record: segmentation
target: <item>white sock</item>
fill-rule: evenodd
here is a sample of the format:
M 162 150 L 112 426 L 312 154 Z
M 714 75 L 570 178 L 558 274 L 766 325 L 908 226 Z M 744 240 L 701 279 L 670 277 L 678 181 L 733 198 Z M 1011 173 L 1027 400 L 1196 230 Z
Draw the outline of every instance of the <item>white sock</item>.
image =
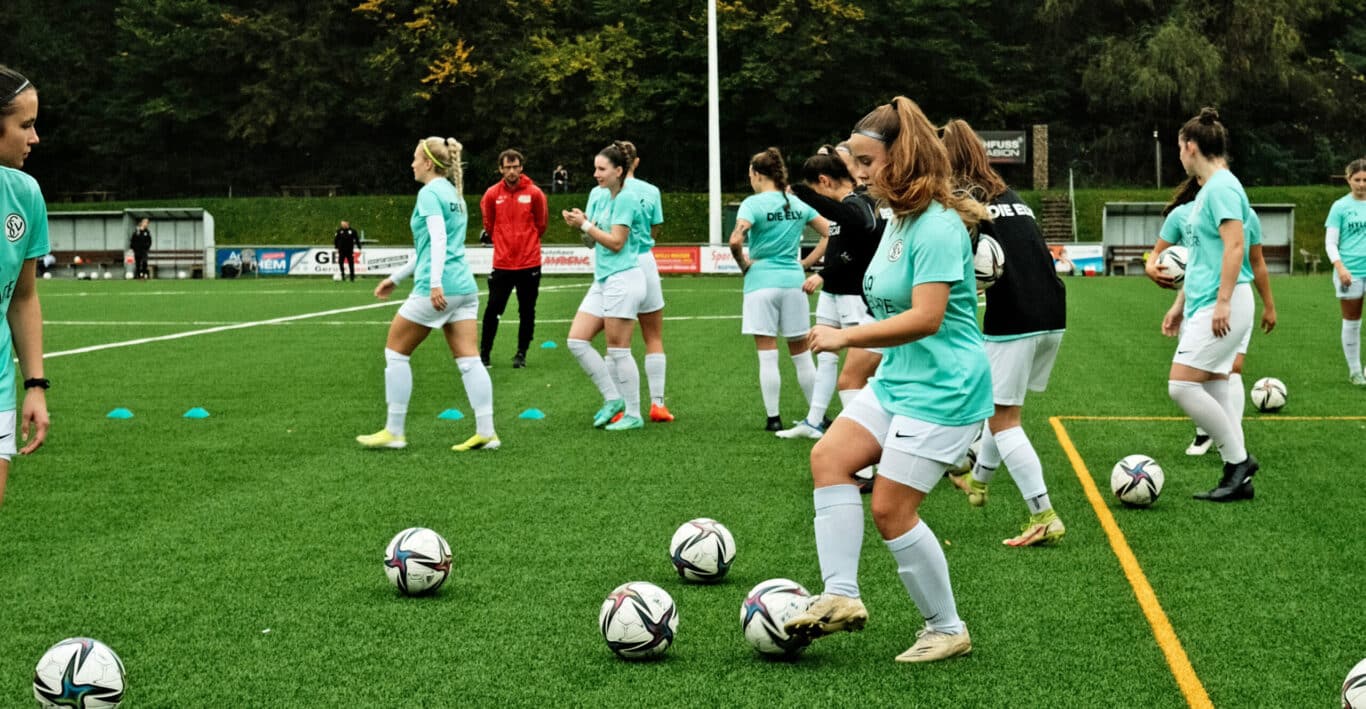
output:
M 1361 320 L 1343 320 L 1341 334 L 1343 351 L 1349 370 L 1349 375 L 1361 374 L 1363 370 L 1360 355 L 1360 342 Z
M 816 356 L 816 366 L 814 382 L 811 393 L 810 405 L 806 419 L 809 424 L 819 427 L 824 418 L 837 382 L 839 357 L 837 353 L 831 352 L 822 352 Z
M 385 428 L 392 434 L 401 437 L 405 435 L 405 426 L 406 414 L 412 391 L 412 377 L 409 357 L 386 348 L 384 354 L 386 360 L 385 379 L 386 398 L 388 414 Z
M 602 395 L 605 402 L 622 398 L 617 389 L 615 382 L 608 372 L 604 359 L 588 341 L 573 339 L 567 339 L 567 346 L 582 368 Z
M 981 442 L 976 465 L 973 470 L 973 478 L 982 483 L 990 483 L 993 479 L 996 472 L 1002 460 L 1000 451 L 994 435 L 990 430 L 988 426 L 984 421 Z
M 1238 439 L 1242 438 L 1233 432 L 1226 413 L 1220 401 L 1214 399 L 1199 382 L 1169 380 L 1169 397 L 1190 417 L 1194 423 L 1205 430 L 1219 449 L 1222 459 L 1226 462 L 1239 463 L 1244 461 L 1248 455 Z
M 1010 474 L 1030 508 L 1031 515 L 1051 508 L 1051 504 L 1041 509 L 1033 509 L 1041 504 L 1047 504 L 1047 489 L 1044 479 L 1041 461 L 1022 427 L 1017 426 L 998 433 L 993 438 Z
M 953 634 L 963 632 L 965 626 L 958 615 L 950 581 L 946 557 L 935 535 L 924 521 L 920 520 L 918 524 L 899 538 L 884 541 L 897 562 L 899 576 L 928 626 L 935 631 Z
M 768 417 L 778 416 L 781 385 L 781 377 L 778 365 L 778 354 L 776 350 L 758 350 L 759 366 L 759 376 L 762 399 Z
M 1225 379 L 1212 379 L 1201 383 L 1202 388 L 1217 402 L 1223 410 L 1226 418 L 1229 422 L 1231 436 L 1235 437 L 1238 448 L 1246 448 L 1240 423 L 1235 424 L 1230 406 L 1229 381 Z
M 662 353 L 645 354 L 644 362 L 648 383 L 648 387 L 652 403 L 662 406 L 664 405 L 666 372 L 666 355 Z
M 493 390 L 488 370 L 483 366 L 478 356 L 455 358 L 469 402 L 476 419 L 476 434 L 490 439 L 496 435 L 493 423 Z
M 639 369 L 630 348 L 609 348 L 607 352 L 615 371 L 617 387 L 625 400 L 625 415 L 637 418 L 641 418 L 640 380 Z
M 794 365 L 799 386 L 809 406 L 813 403 L 813 392 L 816 375 L 816 368 L 810 352 L 805 352 L 790 356 Z M 828 405 L 828 393 L 826 399 Z
M 1227 381 L 1226 403 L 1224 407 L 1229 417 L 1231 425 L 1243 435 L 1245 440 L 1245 433 L 1243 429 L 1243 419 L 1247 395 L 1244 389 L 1243 376 L 1239 373 L 1231 373 Z
M 824 592 L 852 597 L 859 597 L 858 570 L 864 527 L 863 505 L 858 488 L 850 483 L 816 488 L 813 495 L 816 514 L 814 522 L 817 552 L 824 584 Z

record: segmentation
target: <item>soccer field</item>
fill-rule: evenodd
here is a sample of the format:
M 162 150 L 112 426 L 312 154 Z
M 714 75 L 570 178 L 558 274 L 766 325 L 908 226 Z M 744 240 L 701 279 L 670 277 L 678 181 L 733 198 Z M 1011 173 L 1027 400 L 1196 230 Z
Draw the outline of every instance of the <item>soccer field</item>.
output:
M 997 476 L 988 507 L 976 509 L 945 483 L 921 510 L 944 545 L 960 610 L 976 646 L 969 657 L 919 667 L 893 663 L 922 623 L 869 519 L 860 578 L 871 618 L 866 631 L 818 640 L 795 662 L 762 660 L 740 636 L 739 611 L 745 592 L 764 578 L 788 577 L 819 593 L 807 441 L 780 441 L 765 431 L 752 338 L 740 336 L 740 279 L 694 277 L 665 280 L 669 405 L 678 420 L 620 434 L 590 428 L 599 398 L 563 343 L 588 279 L 548 278 L 542 286 L 536 344 L 524 371 L 510 368 L 516 307 L 504 319 L 491 371 L 502 450 L 459 454 L 448 449 L 473 432 L 473 416 L 445 344 L 435 337 L 416 351 L 406 450 L 362 451 L 352 439 L 384 424 L 382 341 L 399 300 L 376 306 L 369 283 L 293 280 L 41 283 L 53 431 L 40 453 L 15 461 L 0 526 L 0 706 L 27 706 L 35 662 L 48 646 L 69 635 L 99 638 L 120 653 L 128 671 L 127 707 L 482 706 L 1110 706 L 1331 707 L 1347 670 L 1366 655 L 1364 486 L 1357 486 L 1366 430 L 1366 392 L 1348 385 L 1340 348 L 1338 308 L 1326 276 L 1274 278 L 1281 325 L 1253 336 L 1244 382 L 1274 375 L 1287 383 L 1290 403 L 1281 414 L 1247 413 L 1247 444 L 1262 463 L 1255 502 L 1217 506 L 1190 499 L 1219 478 L 1218 456 L 1186 457 L 1192 428 L 1166 394 L 1166 375 L 1175 343 L 1157 330 L 1171 296 L 1141 278 L 1068 279 L 1069 326 L 1048 392 L 1029 398 L 1024 421 L 1069 534 L 1056 548 L 1003 547 L 1027 514 L 1007 474 Z M 607 650 L 596 625 L 599 604 L 616 585 L 635 579 L 657 583 L 675 598 L 681 619 L 675 644 L 661 662 L 624 663 Z M 453 576 L 434 598 L 401 598 L 385 579 L 380 560 L 391 536 L 411 525 L 435 528 L 454 548 Z M 709 587 L 682 583 L 667 559 L 668 540 L 678 524 L 700 515 L 717 518 L 733 531 L 739 552 L 727 579 Z M 1167 471 L 1163 496 L 1151 510 L 1122 509 L 1108 492 L 1110 466 L 1131 452 L 1152 455 Z M 790 365 L 782 356 L 784 419 L 806 412 Z M 1081 481 L 1089 477 L 1102 492 L 1094 509 Z M 436 419 L 448 407 L 468 415 L 458 422 Z M 117 406 L 134 412 L 129 421 L 105 418 Z M 547 414 L 540 422 L 517 417 L 533 406 Z M 212 414 L 201 421 L 181 417 L 194 406 Z

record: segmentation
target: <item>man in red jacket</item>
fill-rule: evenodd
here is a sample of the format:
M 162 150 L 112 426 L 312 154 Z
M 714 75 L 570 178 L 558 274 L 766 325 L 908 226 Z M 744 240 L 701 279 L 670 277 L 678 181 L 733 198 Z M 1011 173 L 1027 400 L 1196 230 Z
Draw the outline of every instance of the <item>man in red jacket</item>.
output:
M 502 179 L 487 190 L 480 202 L 484 232 L 480 240 L 494 247 L 493 268 L 488 278 L 489 297 L 483 319 L 480 355 L 485 366 L 489 366 L 492 347 L 500 320 L 513 289 L 517 291 L 519 322 L 517 351 L 513 359 L 513 368 L 525 368 L 527 350 L 533 338 L 535 319 L 535 309 L 541 274 L 541 239 L 547 227 L 547 203 L 545 195 L 523 172 L 523 155 L 509 148 L 498 155 Z

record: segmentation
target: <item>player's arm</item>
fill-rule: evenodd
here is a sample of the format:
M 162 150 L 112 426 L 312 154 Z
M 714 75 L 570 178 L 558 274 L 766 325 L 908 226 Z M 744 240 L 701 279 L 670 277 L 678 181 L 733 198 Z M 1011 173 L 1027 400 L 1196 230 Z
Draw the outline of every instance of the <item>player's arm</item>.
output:
M 735 226 L 729 238 L 729 247 L 733 257 L 742 274 L 746 272 L 752 266 L 752 262 L 746 258 L 744 251 L 744 245 L 747 233 L 752 226 L 750 222 L 744 219 L 737 219 Z
M 1342 262 L 1339 251 L 1340 231 L 1339 227 L 1328 227 L 1325 236 L 1325 250 L 1330 261 L 1343 288 L 1350 286 L 1352 281 L 1352 275 Z
M 1276 325 L 1277 315 L 1269 277 L 1269 272 L 1264 258 L 1262 245 L 1258 244 L 1249 247 L 1248 255 L 1253 274 L 1254 285 L 1259 294 L 1263 304 L 1262 326 L 1265 332 L 1270 333 Z
M 27 379 L 44 377 L 41 307 L 36 288 L 36 270 L 35 259 L 25 259 L 16 283 L 7 315 L 22 376 Z M 45 440 L 50 423 L 44 391 L 40 386 L 25 390 L 22 408 L 20 432 L 21 438 L 26 443 L 18 452 L 27 455 L 39 448 Z
M 1180 332 L 1181 324 L 1184 318 L 1184 309 L 1185 299 L 1184 290 L 1177 290 L 1177 294 L 1171 306 L 1165 315 L 1161 327 L 1162 334 L 1169 337 L 1177 336 Z
M 820 236 L 820 240 L 816 246 L 805 259 L 802 259 L 801 264 L 804 270 L 810 269 L 823 258 L 828 244 L 830 226 L 830 222 L 823 216 L 816 215 L 808 223 L 817 231 Z
M 912 342 L 937 333 L 944 319 L 951 290 L 951 284 L 946 282 L 924 282 L 913 287 L 911 301 L 913 305 L 911 309 L 881 321 L 844 329 L 821 326 L 814 327 L 808 337 L 809 346 L 814 352 L 835 351 L 849 347 L 872 348 L 893 347 Z
M 443 217 L 439 214 L 431 214 L 424 219 L 429 233 L 431 243 L 430 268 L 430 296 L 434 308 L 439 311 L 444 310 L 446 305 L 442 283 L 448 238 Z

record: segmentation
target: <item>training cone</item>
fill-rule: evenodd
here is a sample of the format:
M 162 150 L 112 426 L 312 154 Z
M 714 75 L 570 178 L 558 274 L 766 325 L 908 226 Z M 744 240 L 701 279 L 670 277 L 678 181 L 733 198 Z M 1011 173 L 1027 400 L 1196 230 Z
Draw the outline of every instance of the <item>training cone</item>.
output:
M 209 417 L 211 415 L 206 410 L 200 407 L 195 407 L 190 409 L 183 414 L 183 418 L 194 419 L 204 419 Z
M 130 419 L 134 417 L 134 415 L 129 409 L 120 407 L 112 410 L 107 414 L 107 418 L 114 419 Z
M 518 418 L 532 420 L 540 420 L 546 417 L 545 413 L 535 408 L 530 408 L 520 413 Z
M 447 409 L 440 413 L 437 418 L 441 420 L 462 420 L 465 416 L 460 410 L 452 408 L 451 409 Z
M 541 346 L 542 349 L 554 349 L 559 346 L 553 341 L 545 341 Z

